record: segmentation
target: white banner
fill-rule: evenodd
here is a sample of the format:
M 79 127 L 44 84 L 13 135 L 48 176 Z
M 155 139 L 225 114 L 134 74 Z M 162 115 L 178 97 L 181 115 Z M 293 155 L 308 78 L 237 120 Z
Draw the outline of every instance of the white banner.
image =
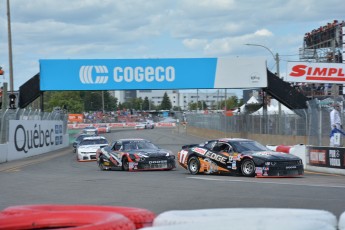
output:
M 286 81 L 291 82 L 317 83 L 330 83 L 345 84 L 345 63 L 320 63 L 298 62 L 288 62 L 287 69 L 287 74 Z
M 8 161 L 23 158 L 53 151 L 64 147 L 63 122 L 56 120 L 9 120 L 9 133 L 8 154 L 7 159 Z

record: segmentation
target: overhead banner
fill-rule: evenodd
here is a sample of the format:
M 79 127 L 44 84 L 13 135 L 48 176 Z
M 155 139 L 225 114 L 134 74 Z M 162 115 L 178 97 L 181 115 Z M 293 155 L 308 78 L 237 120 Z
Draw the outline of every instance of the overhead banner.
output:
M 341 63 L 321 63 L 299 62 L 288 62 L 287 69 L 287 74 L 286 81 L 291 82 L 315 83 L 332 83 L 345 84 L 345 64 Z
M 263 58 L 181 58 L 177 59 L 74 59 L 50 59 L 40 60 L 40 90 L 44 91 L 57 90 L 99 90 L 164 89 L 197 89 L 228 88 L 258 88 L 267 87 L 267 73 L 266 60 Z

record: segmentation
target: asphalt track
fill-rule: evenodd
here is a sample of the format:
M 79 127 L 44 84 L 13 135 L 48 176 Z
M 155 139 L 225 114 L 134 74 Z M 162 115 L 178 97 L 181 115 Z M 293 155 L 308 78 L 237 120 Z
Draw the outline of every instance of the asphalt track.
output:
M 135 207 L 145 208 L 158 214 L 164 211 L 219 208 L 243 208 L 254 207 L 316 209 L 330 211 L 338 217 L 345 211 L 345 176 L 308 172 L 301 178 L 247 178 L 239 176 L 205 175 L 192 175 L 179 166 L 176 170 L 170 171 L 125 172 L 119 171 L 100 171 L 95 162 L 76 162 L 76 154 L 72 152 L 72 147 L 39 156 L 0 164 L 0 210 L 13 205 L 36 204 L 87 204 Z M 120 138 L 135 137 L 146 138 L 163 148 L 170 149 L 176 154 L 182 145 L 201 142 L 205 140 L 194 136 L 189 136 L 184 129 L 170 128 L 157 128 L 150 130 L 119 129 L 104 135 L 110 141 Z

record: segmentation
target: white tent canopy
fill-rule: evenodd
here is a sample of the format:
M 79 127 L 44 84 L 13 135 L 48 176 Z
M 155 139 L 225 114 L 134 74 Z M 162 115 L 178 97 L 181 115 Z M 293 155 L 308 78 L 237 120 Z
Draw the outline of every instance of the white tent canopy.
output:
M 267 106 L 267 114 L 279 114 L 279 105 L 277 100 L 273 99 L 271 99 L 271 101 L 270 105 Z M 295 114 L 295 112 L 294 112 L 285 106 L 286 105 L 281 104 L 281 113 L 284 114 Z M 260 108 L 260 109 L 252 113 L 252 115 L 259 115 L 263 114 L 263 107 Z

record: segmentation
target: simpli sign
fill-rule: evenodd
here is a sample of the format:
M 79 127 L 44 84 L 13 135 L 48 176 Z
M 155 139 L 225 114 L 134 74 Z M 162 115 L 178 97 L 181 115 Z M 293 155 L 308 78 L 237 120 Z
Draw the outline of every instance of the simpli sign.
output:
M 288 62 L 287 71 L 287 76 L 286 81 L 293 82 L 316 83 L 334 83 L 345 84 L 345 64 L 341 63 L 320 63 L 298 62 Z

